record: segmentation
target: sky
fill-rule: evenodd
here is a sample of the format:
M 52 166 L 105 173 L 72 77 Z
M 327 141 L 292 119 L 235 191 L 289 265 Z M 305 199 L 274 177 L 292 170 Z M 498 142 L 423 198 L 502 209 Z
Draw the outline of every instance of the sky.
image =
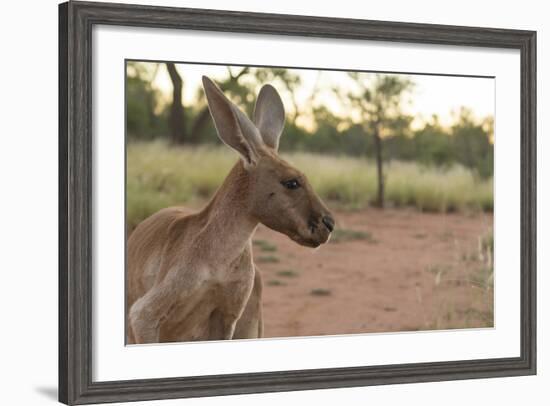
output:
M 494 116 L 495 88 L 494 79 L 487 78 L 460 77 L 428 75 L 405 75 L 414 82 L 415 86 L 403 108 L 405 112 L 414 116 L 413 127 L 420 127 L 435 114 L 439 116 L 440 123 L 445 126 L 453 124 L 454 117 L 461 107 L 466 107 L 471 110 L 476 118 L 481 119 L 490 116 Z M 338 116 L 346 116 L 346 109 L 330 89 L 336 87 L 344 91 L 353 90 L 355 85 L 346 72 L 290 69 L 300 76 L 302 84 L 296 91 L 294 97 L 298 106 L 308 105 L 314 92 L 313 104 L 325 106 Z M 176 64 L 177 68 L 184 81 L 183 99 L 186 105 L 192 104 L 195 100 L 201 81 L 202 75 L 206 75 L 215 80 L 227 77 L 227 66 L 213 65 Z M 165 95 L 167 100 L 171 98 L 172 85 L 164 64 L 162 63 L 152 84 Z M 287 111 L 292 111 L 291 95 L 285 93 L 285 89 L 273 83 L 280 93 Z M 241 68 L 233 67 L 234 72 L 238 72 Z

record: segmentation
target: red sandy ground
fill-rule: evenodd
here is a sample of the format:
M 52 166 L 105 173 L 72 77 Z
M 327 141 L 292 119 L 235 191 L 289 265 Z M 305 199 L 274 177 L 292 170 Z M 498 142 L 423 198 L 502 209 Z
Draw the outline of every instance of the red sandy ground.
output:
M 264 320 L 266 337 L 302 336 L 375 332 L 384 332 L 493 326 L 493 299 L 492 280 L 483 277 L 480 269 L 488 267 L 487 259 L 479 249 L 479 238 L 488 235 L 492 229 L 493 220 L 491 214 L 427 214 L 410 209 L 366 209 L 352 212 L 336 211 L 337 228 L 369 232 L 371 238 L 329 243 L 316 250 L 300 247 L 285 236 L 260 226 L 255 235 L 255 260 L 262 272 L 264 284 Z M 270 252 L 261 247 L 262 240 L 277 246 L 275 250 Z

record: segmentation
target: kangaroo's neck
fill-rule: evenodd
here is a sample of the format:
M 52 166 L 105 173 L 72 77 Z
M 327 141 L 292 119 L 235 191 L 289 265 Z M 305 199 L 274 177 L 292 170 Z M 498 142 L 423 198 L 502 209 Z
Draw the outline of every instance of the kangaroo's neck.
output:
M 242 162 L 239 161 L 230 172 L 214 196 L 201 213 L 204 218 L 204 225 L 200 232 L 201 236 L 209 246 L 209 252 L 220 258 L 220 262 L 227 260 L 232 261 L 244 250 L 256 228 L 258 222 L 249 213 L 249 174 L 244 168 Z

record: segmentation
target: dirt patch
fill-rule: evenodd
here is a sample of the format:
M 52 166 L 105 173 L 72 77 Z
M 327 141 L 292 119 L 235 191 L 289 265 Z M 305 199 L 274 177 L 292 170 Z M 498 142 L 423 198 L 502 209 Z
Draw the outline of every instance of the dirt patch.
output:
M 300 247 L 285 236 L 272 231 L 261 225 L 254 237 L 255 260 L 262 272 L 264 283 L 264 320 L 266 337 L 301 336 L 444 329 L 493 326 L 492 258 L 482 241 L 492 233 L 493 220 L 491 214 L 429 214 L 407 209 L 367 209 L 353 212 L 336 211 L 337 231 L 332 241 L 316 250 Z

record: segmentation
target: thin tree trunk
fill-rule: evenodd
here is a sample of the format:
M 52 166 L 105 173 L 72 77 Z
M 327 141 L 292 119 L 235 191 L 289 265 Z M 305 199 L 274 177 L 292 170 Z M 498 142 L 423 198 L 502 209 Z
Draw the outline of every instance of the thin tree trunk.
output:
M 187 138 L 187 135 L 185 131 L 185 127 L 184 110 L 182 102 L 182 94 L 183 82 L 181 77 L 177 71 L 174 63 L 165 63 L 173 85 L 173 96 L 172 105 L 170 111 L 170 125 L 171 139 L 174 144 L 180 144 L 185 142 Z
M 190 134 L 190 142 L 198 142 L 200 138 L 201 133 L 208 122 L 210 115 L 208 108 L 204 107 L 194 120 Z
M 383 173 L 382 150 L 382 141 L 380 135 L 378 126 L 376 126 L 373 134 L 374 138 L 375 153 L 376 157 L 377 173 L 377 182 L 378 186 L 377 191 L 377 198 L 375 204 L 377 207 L 384 208 L 384 177 Z

